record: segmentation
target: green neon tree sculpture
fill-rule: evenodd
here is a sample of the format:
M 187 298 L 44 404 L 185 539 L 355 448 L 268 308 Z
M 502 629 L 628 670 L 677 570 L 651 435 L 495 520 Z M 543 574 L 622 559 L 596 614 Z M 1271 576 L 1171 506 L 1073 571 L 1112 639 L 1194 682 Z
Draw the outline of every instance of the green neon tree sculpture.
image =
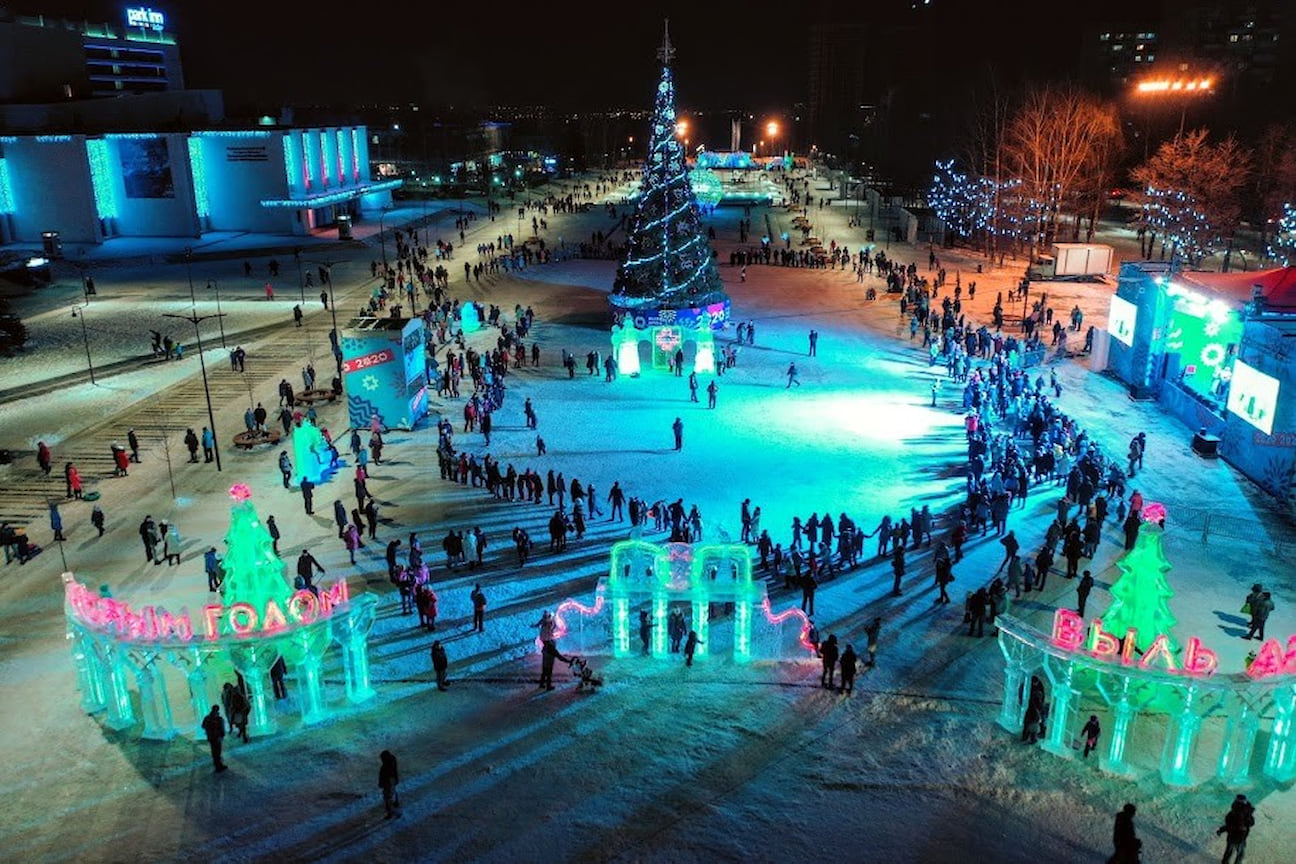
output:
M 674 54 L 667 29 L 662 48 L 657 52 L 663 67 L 656 94 L 647 155 L 638 201 L 627 230 L 627 249 L 615 279 L 611 301 L 615 307 L 630 310 L 655 307 L 686 308 L 722 302 L 726 299 L 687 170 L 685 150 L 676 133 L 675 92 L 670 64 Z
M 286 609 L 288 599 L 295 591 L 285 574 L 285 565 L 274 551 L 273 540 L 250 500 L 251 491 L 245 484 L 237 484 L 229 491 L 234 502 L 231 509 L 231 523 L 225 538 L 226 552 L 224 563 L 223 604 L 228 607 L 238 603 L 248 603 L 260 616 L 272 599 L 281 611 Z M 222 628 L 228 627 L 228 617 L 222 620 Z
M 1171 652 L 1177 652 L 1180 646 L 1171 631 L 1178 622 L 1169 607 L 1169 600 L 1175 595 L 1164 575 L 1173 567 L 1164 554 L 1162 546 L 1164 530 L 1161 524 L 1166 514 L 1163 505 L 1153 503 L 1144 507 L 1142 514 L 1145 521 L 1140 528 L 1134 548 L 1116 564 L 1122 575 L 1111 587 L 1112 603 L 1101 618 L 1103 630 L 1119 639 L 1132 627 L 1137 631 L 1135 642 L 1139 652 L 1145 651 L 1159 635 L 1165 635 Z

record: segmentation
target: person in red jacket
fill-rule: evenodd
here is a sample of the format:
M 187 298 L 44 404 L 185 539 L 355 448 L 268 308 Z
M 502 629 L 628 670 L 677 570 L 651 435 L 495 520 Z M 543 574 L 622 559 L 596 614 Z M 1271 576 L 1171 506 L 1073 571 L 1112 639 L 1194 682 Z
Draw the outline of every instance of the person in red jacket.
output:
M 83 487 L 79 472 L 72 462 L 68 462 L 65 467 L 65 472 L 67 487 L 67 498 L 83 499 Z

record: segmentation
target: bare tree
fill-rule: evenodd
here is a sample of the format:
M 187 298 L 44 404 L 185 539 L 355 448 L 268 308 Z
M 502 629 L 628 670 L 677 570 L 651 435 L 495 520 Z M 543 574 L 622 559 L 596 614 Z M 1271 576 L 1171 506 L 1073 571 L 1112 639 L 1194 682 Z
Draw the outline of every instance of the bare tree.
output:
M 1257 145 L 1254 176 L 1254 193 L 1262 227 L 1262 241 L 1267 241 L 1274 226 L 1284 215 L 1286 205 L 1296 204 L 1296 124 L 1289 122 L 1285 124 L 1274 124 L 1266 128 Z
M 1165 142 L 1149 160 L 1132 172 L 1135 180 L 1144 188 L 1146 221 L 1150 229 L 1161 235 L 1163 257 L 1168 241 L 1172 258 L 1180 252 L 1194 265 L 1213 252 L 1222 238 L 1231 238 L 1241 215 L 1241 193 L 1251 174 L 1252 154 L 1231 136 L 1218 144 L 1209 144 L 1209 130 L 1199 129 Z M 1149 253 L 1155 240 L 1155 236 L 1149 240 Z
M 1057 234 L 1057 223 L 1064 204 L 1072 202 L 1078 190 L 1093 179 L 1095 163 L 1110 161 L 1119 141 L 1120 127 L 1114 110 L 1094 97 L 1074 87 L 1049 84 L 1031 89 L 1007 127 L 1004 150 L 1010 174 L 1021 181 L 1020 195 L 1025 204 L 1030 256 L 1033 261 L 1037 245 L 1050 243 Z

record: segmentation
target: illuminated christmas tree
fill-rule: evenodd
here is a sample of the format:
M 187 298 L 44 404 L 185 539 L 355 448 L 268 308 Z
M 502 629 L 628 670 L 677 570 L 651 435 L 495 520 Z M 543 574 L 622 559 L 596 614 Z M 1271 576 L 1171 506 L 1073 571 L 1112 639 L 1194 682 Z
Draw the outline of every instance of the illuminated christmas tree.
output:
M 1296 265 L 1296 207 L 1291 202 L 1283 205 L 1283 214 L 1279 221 L 1273 238 L 1268 250 L 1270 257 L 1274 258 L 1280 266 L 1291 266 Z
M 231 523 L 225 538 L 226 552 L 223 562 L 223 568 L 226 575 L 223 585 L 223 602 L 227 607 L 239 603 L 248 603 L 259 613 L 267 608 L 268 601 L 274 600 L 280 610 L 284 609 L 294 589 L 285 575 L 285 565 L 274 551 L 273 540 L 250 502 L 250 490 L 245 484 L 237 484 L 229 490 L 234 503 L 231 509 Z
M 654 310 L 702 307 L 727 301 L 707 236 L 702 226 L 699 206 L 689 179 L 684 148 L 676 134 L 675 93 L 670 63 L 674 53 L 667 33 L 659 53 L 663 65 L 654 106 L 647 157 L 636 208 L 627 229 L 627 248 L 615 280 L 610 300 L 615 311 L 637 317 L 651 318 Z M 723 319 L 712 323 L 718 327 Z
M 1160 504 L 1153 503 L 1145 506 L 1141 514 L 1144 520 L 1133 549 L 1116 564 L 1122 575 L 1111 587 L 1112 603 L 1101 618 L 1103 630 L 1119 639 L 1131 628 L 1137 631 L 1135 642 L 1139 652 L 1145 651 L 1159 635 L 1165 635 L 1171 652 L 1177 652 L 1179 647 L 1171 632 L 1177 621 L 1167 605 L 1174 594 L 1165 577 L 1172 566 L 1164 554 L 1162 546 L 1164 530 L 1161 524 L 1165 516 L 1165 508 Z

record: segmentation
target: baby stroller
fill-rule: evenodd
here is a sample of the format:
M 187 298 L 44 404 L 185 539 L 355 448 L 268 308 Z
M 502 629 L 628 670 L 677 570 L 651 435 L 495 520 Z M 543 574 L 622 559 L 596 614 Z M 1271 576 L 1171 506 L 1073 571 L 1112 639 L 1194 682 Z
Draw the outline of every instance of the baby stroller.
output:
M 574 677 L 578 680 L 577 691 L 582 691 L 587 687 L 593 690 L 603 685 L 603 679 L 597 676 L 589 666 L 588 661 L 582 657 L 573 655 L 569 662 L 569 666 Z

